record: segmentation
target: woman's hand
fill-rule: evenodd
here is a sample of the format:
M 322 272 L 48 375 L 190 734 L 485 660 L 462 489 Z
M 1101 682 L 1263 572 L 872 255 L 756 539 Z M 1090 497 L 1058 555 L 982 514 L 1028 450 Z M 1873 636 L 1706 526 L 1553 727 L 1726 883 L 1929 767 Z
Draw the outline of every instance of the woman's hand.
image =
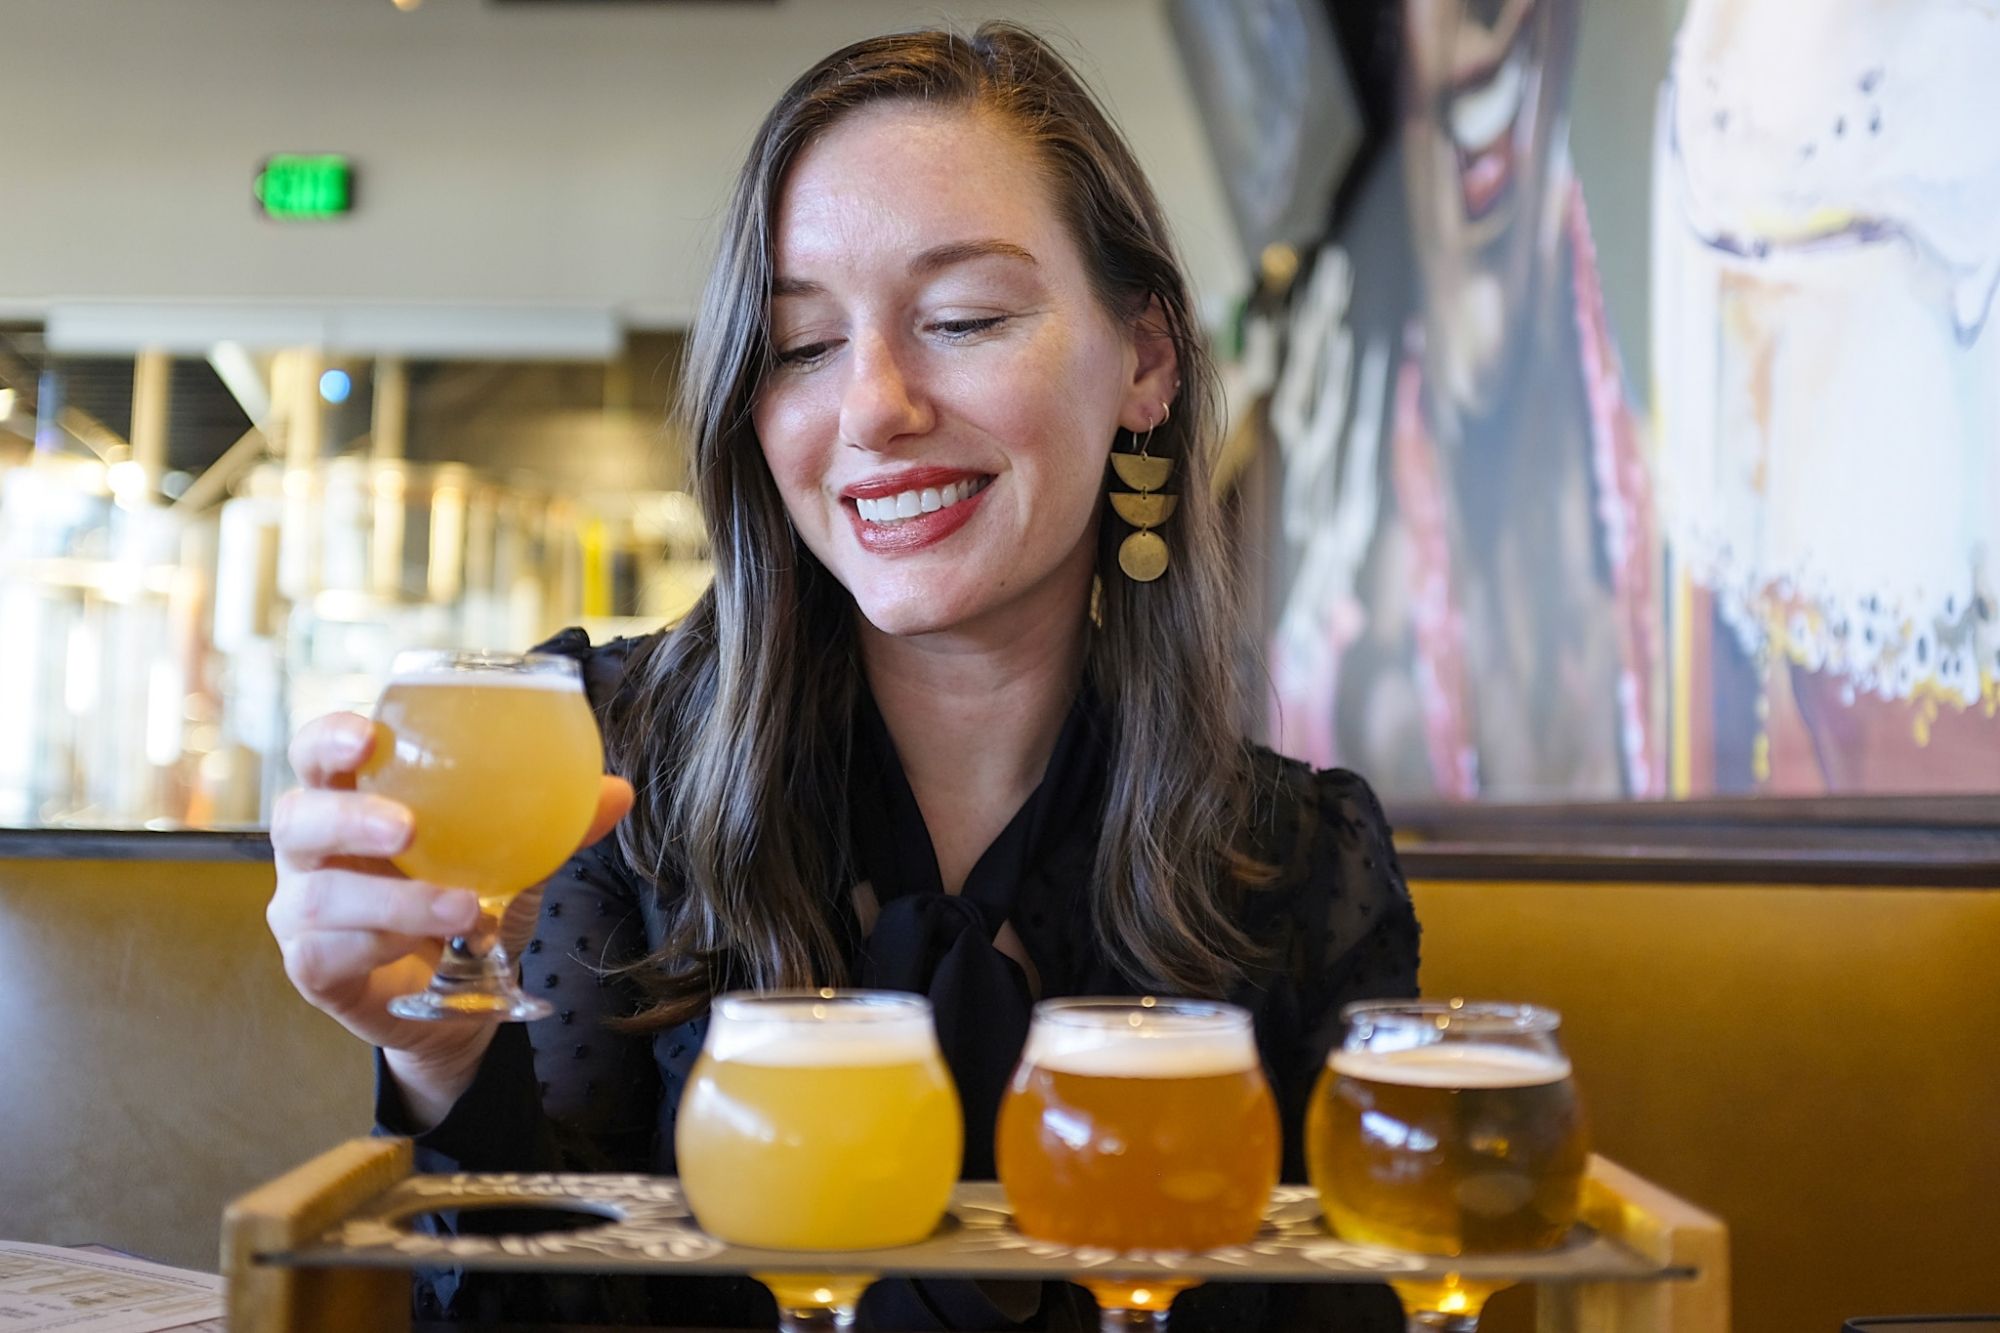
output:
M 480 916 L 476 896 L 468 890 L 440 888 L 408 879 L 387 860 L 408 846 L 413 828 L 411 812 L 398 802 L 354 791 L 354 775 L 372 753 L 378 731 L 368 719 L 355 714 L 332 714 L 309 723 L 294 737 L 289 756 L 303 786 L 283 794 L 274 812 L 271 834 L 278 882 L 266 918 L 282 950 L 287 976 L 304 997 L 366 1042 L 383 1048 L 417 1118 L 434 1124 L 470 1082 L 495 1030 L 490 1023 L 417 1022 L 395 1018 L 386 1011 L 390 999 L 425 988 L 445 940 L 471 930 Z M 585 846 L 604 836 L 629 809 L 633 798 L 627 782 L 606 776 Z M 538 888 L 516 900 L 507 915 L 510 928 L 525 922 L 531 932 L 539 898 Z

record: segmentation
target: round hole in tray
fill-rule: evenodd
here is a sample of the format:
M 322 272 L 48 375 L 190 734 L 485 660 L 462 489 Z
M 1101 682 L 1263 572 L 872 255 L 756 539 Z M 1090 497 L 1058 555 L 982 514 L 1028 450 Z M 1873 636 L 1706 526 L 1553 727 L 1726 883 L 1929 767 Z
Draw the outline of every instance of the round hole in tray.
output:
M 397 1219 L 396 1226 L 401 1230 L 429 1235 L 486 1236 L 534 1236 L 588 1230 L 619 1220 L 616 1214 L 584 1203 L 564 1201 L 530 1202 L 511 1200 L 504 1202 L 469 1201 L 454 1208 L 420 1211 Z

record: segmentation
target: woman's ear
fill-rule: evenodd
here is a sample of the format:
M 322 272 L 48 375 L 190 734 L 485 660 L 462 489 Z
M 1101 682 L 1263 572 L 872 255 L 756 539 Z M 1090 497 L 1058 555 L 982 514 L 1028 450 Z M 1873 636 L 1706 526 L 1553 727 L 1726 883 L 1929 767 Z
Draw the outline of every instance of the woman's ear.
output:
M 1155 296 L 1149 298 L 1146 306 L 1131 327 L 1136 358 L 1132 377 L 1121 408 L 1120 424 L 1129 431 L 1143 433 L 1158 426 L 1166 415 L 1180 385 L 1178 352 L 1160 300 Z

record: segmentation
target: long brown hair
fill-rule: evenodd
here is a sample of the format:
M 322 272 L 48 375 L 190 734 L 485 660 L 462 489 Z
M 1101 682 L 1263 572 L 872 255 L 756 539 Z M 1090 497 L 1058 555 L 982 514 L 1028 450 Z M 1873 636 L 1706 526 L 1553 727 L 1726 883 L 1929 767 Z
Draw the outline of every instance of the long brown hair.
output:
M 1100 525 L 1098 625 L 1089 636 L 1086 671 L 1107 713 L 1111 750 L 1107 797 L 1091 892 L 1094 928 L 1110 958 L 1138 983 L 1177 993 L 1221 994 L 1251 952 L 1229 909 L 1230 894 L 1256 867 L 1236 850 L 1248 799 L 1221 515 L 1208 489 L 1217 397 L 1214 373 L 1158 204 L 1128 146 L 1064 61 L 1028 30 L 994 22 L 968 36 L 929 30 L 866 40 L 830 55 L 790 86 L 763 123 L 736 184 L 684 368 L 679 410 L 712 543 L 715 582 L 681 624 L 636 654 L 605 729 L 614 766 L 634 781 L 639 802 L 618 833 L 629 862 L 671 892 L 665 944 L 636 969 L 656 1002 L 637 1023 L 661 1027 L 697 1014 L 720 988 L 828 984 L 842 979 L 842 953 L 831 926 L 848 854 L 844 784 L 860 675 L 852 599 L 796 537 L 753 430 L 750 408 L 773 362 L 768 330 L 777 198 L 791 162 L 826 129 L 861 107 L 896 101 L 995 114 L 1035 149 L 1104 307 L 1127 322 L 1158 319 L 1177 349 L 1182 385 L 1148 449 L 1175 458 L 1179 506 L 1166 530 L 1173 562 L 1165 578 L 1137 585 L 1117 570 L 1116 547 L 1128 530 L 1107 511 Z

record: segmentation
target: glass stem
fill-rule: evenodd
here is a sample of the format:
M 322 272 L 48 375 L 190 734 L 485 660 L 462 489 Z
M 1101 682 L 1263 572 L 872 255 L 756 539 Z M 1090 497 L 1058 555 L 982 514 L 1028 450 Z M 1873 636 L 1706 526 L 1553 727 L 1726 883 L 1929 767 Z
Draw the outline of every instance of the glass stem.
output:
M 1100 1333 L 1128 1333 L 1132 1330 L 1145 1330 L 1151 1333 L 1166 1333 L 1169 1328 L 1169 1310 L 1119 1309 L 1100 1309 Z
M 442 952 L 435 970 L 436 979 L 447 988 L 478 986 L 498 981 L 512 981 L 511 963 L 500 945 L 496 931 L 482 930 L 472 935 L 453 937 Z
M 779 1333 L 830 1333 L 834 1331 L 851 1330 L 855 1327 L 855 1314 L 852 1305 L 842 1308 L 810 1307 L 780 1308 Z
M 1427 1311 L 1410 1314 L 1407 1319 L 1408 1333 L 1477 1333 L 1478 1314 L 1457 1314 Z

